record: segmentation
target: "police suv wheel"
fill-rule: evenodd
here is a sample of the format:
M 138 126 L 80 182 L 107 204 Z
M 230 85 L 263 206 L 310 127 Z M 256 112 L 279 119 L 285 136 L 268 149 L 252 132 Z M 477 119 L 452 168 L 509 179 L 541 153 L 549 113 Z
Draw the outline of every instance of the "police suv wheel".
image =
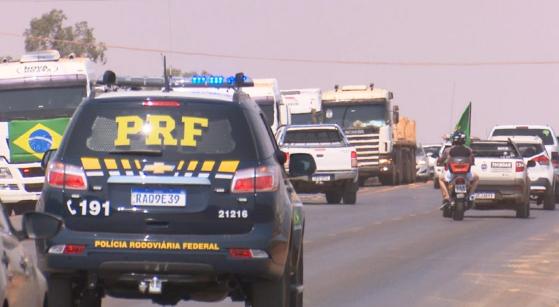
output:
M 250 287 L 250 307 L 289 307 L 290 295 L 290 276 L 288 266 L 286 263 L 286 269 L 282 277 L 276 280 L 254 282 Z
M 75 299 L 73 293 L 72 282 L 69 278 L 59 277 L 47 277 L 48 291 L 48 306 L 65 307 L 76 307 L 74 300 Z

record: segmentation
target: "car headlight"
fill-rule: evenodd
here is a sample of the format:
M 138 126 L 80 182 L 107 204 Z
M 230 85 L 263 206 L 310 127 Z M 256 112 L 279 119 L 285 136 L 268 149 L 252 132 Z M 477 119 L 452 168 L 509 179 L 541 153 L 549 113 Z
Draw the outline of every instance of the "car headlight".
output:
M 0 167 L 0 179 L 11 179 L 12 177 L 12 175 L 8 167 Z

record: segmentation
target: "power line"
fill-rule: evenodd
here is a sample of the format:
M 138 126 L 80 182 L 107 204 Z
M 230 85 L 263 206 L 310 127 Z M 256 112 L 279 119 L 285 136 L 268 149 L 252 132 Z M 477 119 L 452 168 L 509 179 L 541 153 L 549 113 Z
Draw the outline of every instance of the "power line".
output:
M 270 57 L 216 53 L 193 51 L 178 50 L 159 48 L 134 47 L 116 44 L 104 44 L 109 49 L 115 49 L 139 52 L 144 52 L 162 54 L 172 54 L 188 56 L 195 56 L 241 60 L 250 60 L 276 62 L 283 62 L 313 64 L 361 65 L 378 66 L 422 67 L 450 67 L 501 66 L 516 66 L 539 65 L 559 65 L 559 60 L 548 59 L 544 60 L 486 61 L 389 61 L 367 60 L 348 60 L 326 59 L 297 58 L 281 57 Z M 52 39 L 48 37 L 41 37 L 37 36 L 32 38 L 36 40 L 41 40 L 55 42 L 61 42 L 79 45 L 83 43 L 73 41 Z M 22 35 L 16 33 L 0 32 L 0 36 L 17 37 L 21 39 Z

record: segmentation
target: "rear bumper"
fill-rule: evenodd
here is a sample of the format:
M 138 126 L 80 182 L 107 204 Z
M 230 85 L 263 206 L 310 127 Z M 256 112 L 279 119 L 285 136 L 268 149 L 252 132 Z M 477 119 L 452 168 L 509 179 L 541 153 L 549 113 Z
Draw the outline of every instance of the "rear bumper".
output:
M 2 190 L 4 191 L 0 191 L 0 202 L 6 204 L 11 204 L 23 202 L 33 201 L 37 201 L 40 197 L 40 192 L 27 192 L 23 190 L 8 191 Z
M 507 186 L 491 185 L 480 185 L 475 192 L 478 193 L 495 193 L 495 199 L 476 199 L 475 203 L 476 209 L 515 209 L 524 204 L 528 200 L 529 194 L 528 188 L 524 185 Z
M 539 178 L 536 180 L 531 181 L 530 188 L 530 194 L 538 196 L 543 195 L 550 189 L 551 189 L 551 184 L 548 178 Z
M 65 229 L 50 242 L 41 241 L 37 242 L 38 265 L 42 271 L 48 274 L 72 275 L 90 273 L 112 280 L 126 279 L 135 274 L 163 277 L 188 275 L 212 278 L 223 275 L 238 275 L 243 277 L 274 278 L 282 275 L 289 248 L 289 241 L 283 233 L 273 234 L 273 226 L 269 224 L 258 224 L 249 233 L 240 235 L 147 235 L 77 232 Z M 59 244 L 70 244 L 85 245 L 87 250 L 81 255 L 63 255 L 48 253 L 48 248 Z M 265 251 L 269 257 L 260 258 L 242 259 L 231 257 L 228 250 L 232 248 L 244 248 Z M 169 242 L 166 248 L 155 248 L 154 242 Z
M 292 183 L 298 193 L 319 193 L 328 191 L 334 189 L 343 189 L 347 183 L 355 183 L 358 181 L 359 171 L 356 169 L 345 171 L 319 171 L 315 173 L 310 177 L 304 178 L 299 178 L 292 180 Z M 331 176 L 332 180 L 326 181 L 313 181 L 312 177 L 322 175 Z

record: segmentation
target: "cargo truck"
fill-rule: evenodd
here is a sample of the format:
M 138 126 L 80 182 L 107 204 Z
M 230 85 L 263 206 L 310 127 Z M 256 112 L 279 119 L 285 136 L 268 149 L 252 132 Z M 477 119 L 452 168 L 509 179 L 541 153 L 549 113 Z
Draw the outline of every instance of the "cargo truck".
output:
M 281 94 L 283 101 L 289 109 L 291 116 L 291 124 L 295 125 L 310 124 L 316 124 L 321 122 L 321 90 L 317 88 L 309 88 L 305 89 L 300 89 L 282 90 Z
M 284 103 L 281 97 L 277 80 L 275 79 L 252 79 L 255 86 L 243 88 L 243 91 L 250 95 L 253 100 L 259 105 L 265 115 L 269 125 L 274 133 L 275 133 L 280 126 L 291 124 L 291 119 L 289 109 Z
M 342 127 L 351 145 L 356 148 L 359 171 L 359 182 L 361 187 L 369 177 L 378 177 L 382 185 L 394 185 L 415 182 L 416 164 L 415 158 L 416 140 L 415 121 L 399 116 L 399 107 L 392 103 L 393 93 L 387 90 L 375 87 L 371 85 L 347 86 L 335 86 L 334 90 L 322 92 L 322 108 L 324 115 L 324 123 L 334 123 Z

